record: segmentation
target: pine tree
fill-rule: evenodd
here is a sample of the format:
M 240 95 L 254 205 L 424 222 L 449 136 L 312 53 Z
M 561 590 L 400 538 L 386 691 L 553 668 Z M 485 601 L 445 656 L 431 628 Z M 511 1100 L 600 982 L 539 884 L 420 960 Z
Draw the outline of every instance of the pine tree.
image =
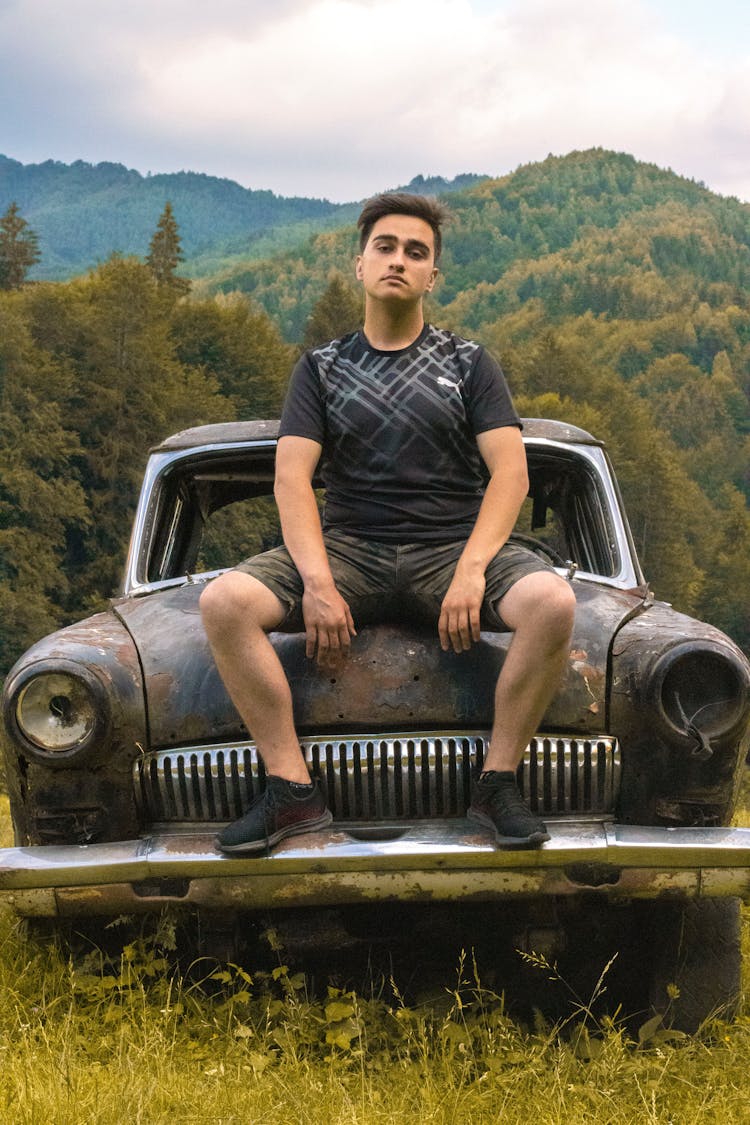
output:
M 313 308 L 306 324 L 302 345 L 306 349 L 320 345 L 357 329 L 362 323 L 364 312 L 362 294 L 350 284 L 338 273 L 333 273 L 325 291 Z
M 178 225 L 175 219 L 171 203 L 167 202 L 157 224 L 156 229 L 150 243 L 149 252 L 146 261 L 158 284 L 171 289 L 181 296 L 190 290 L 190 282 L 186 279 L 178 277 L 175 272 L 179 264 L 183 259 Z
M 37 235 L 20 215 L 18 205 L 13 201 L 0 220 L 0 289 L 19 289 L 26 279 L 28 271 L 40 258 Z

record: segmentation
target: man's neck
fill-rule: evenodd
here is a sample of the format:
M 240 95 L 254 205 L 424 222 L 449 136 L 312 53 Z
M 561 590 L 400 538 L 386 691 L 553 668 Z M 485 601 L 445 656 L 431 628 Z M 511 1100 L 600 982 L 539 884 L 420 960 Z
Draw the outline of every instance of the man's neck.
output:
M 363 331 L 370 345 L 378 350 L 395 351 L 408 347 L 418 338 L 424 327 L 424 317 L 421 305 L 406 309 L 401 309 L 366 303 Z

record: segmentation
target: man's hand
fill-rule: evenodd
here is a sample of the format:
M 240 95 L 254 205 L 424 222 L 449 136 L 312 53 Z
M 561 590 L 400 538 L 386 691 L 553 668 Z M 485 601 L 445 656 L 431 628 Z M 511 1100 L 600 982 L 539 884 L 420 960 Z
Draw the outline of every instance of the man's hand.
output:
M 457 654 L 470 649 L 472 642 L 480 640 L 480 614 L 485 592 L 485 580 L 484 573 L 477 570 L 467 573 L 458 567 L 443 601 L 438 626 L 441 647 L 445 652 L 452 648 Z
M 302 609 L 306 633 L 306 656 L 311 659 L 317 655 L 318 666 L 333 668 L 349 653 L 351 637 L 356 635 L 353 619 L 348 604 L 332 583 L 319 588 L 305 588 L 302 601 Z

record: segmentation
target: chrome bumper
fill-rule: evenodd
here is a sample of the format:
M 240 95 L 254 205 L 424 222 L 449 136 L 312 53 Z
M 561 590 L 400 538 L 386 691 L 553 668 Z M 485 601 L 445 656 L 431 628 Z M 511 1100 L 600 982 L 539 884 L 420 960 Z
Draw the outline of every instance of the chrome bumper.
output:
M 0 900 L 10 904 L 19 915 L 52 917 L 157 910 L 169 902 L 218 912 L 298 906 L 339 905 L 378 901 L 469 901 L 592 893 L 614 900 L 669 897 L 737 896 L 750 901 L 750 828 L 661 828 L 614 825 L 606 822 L 559 821 L 549 825 L 551 840 L 535 851 L 495 849 L 488 834 L 460 821 L 374 829 L 340 827 L 285 840 L 271 853 L 253 858 L 226 857 L 217 851 L 212 833 L 191 830 L 108 844 L 0 849 Z

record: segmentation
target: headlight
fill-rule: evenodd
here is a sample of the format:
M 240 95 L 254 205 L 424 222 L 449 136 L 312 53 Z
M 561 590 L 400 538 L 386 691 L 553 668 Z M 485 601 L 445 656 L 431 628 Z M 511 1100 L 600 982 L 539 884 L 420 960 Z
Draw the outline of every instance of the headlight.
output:
M 28 669 L 15 686 L 10 698 L 9 717 L 17 735 L 31 754 L 48 764 L 58 761 L 62 764 L 101 743 L 109 728 L 109 704 L 104 686 L 99 679 L 83 667 L 73 665 L 48 670 Z
M 684 735 L 698 745 L 698 753 L 705 752 L 715 740 L 721 740 L 737 730 L 747 717 L 748 697 L 748 680 L 746 670 L 731 652 L 709 642 L 685 642 L 674 647 L 660 657 L 652 670 L 650 686 L 651 700 L 662 723 L 670 734 Z
M 80 680 L 67 674 L 53 673 L 36 677 L 20 691 L 16 707 L 16 715 L 19 728 L 26 737 L 41 748 L 50 751 L 65 751 L 83 742 L 95 728 L 96 722 L 95 702 L 86 685 Z

